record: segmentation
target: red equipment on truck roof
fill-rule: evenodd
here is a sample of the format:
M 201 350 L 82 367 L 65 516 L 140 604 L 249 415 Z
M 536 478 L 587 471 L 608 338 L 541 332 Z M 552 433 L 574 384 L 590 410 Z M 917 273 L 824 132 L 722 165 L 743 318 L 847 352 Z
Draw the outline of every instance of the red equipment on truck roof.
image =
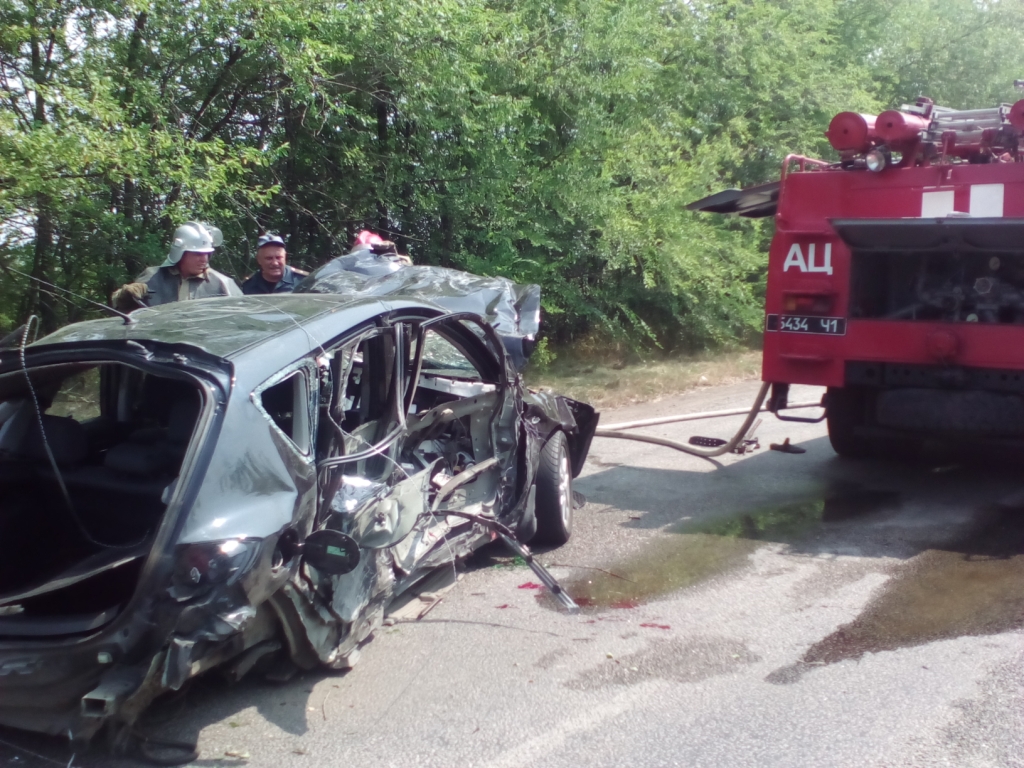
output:
M 1000 443 L 1024 441 L 1024 100 L 987 109 L 951 110 L 924 99 L 877 116 L 845 112 L 835 115 L 826 135 L 842 159 L 835 164 L 791 155 L 785 159 L 780 181 L 743 190 L 728 190 L 688 205 L 689 209 L 754 217 L 775 215 L 776 229 L 769 253 L 762 379 L 773 384 L 768 408 L 784 419 L 789 384 L 826 385 L 825 406 L 831 444 L 840 455 L 864 456 L 881 440 L 912 438 L 992 440 Z

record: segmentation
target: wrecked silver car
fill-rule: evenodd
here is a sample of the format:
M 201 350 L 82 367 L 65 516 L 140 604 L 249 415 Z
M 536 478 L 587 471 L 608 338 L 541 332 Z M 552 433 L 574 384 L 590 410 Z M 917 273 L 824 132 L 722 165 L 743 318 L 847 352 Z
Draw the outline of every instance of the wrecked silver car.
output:
M 572 532 L 572 482 L 585 460 L 598 417 L 590 406 L 563 397 L 525 390 L 519 370 L 533 338 L 521 302 L 530 292 L 485 297 L 477 314 L 444 307 L 445 292 L 418 299 L 414 289 L 340 290 L 312 281 L 314 293 L 202 300 L 139 310 L 126 322 L 116 318 L 74 324 L 23 348 L 0 349 L 0 724 L 87 740 L 100 730 L 126 734 L 153 698 L 216 666 L 235 679 L 272 658 L 303 668 L 348 668 L 393 601 L 441 565 L 462 558 L 489 541 L 563 543 Z

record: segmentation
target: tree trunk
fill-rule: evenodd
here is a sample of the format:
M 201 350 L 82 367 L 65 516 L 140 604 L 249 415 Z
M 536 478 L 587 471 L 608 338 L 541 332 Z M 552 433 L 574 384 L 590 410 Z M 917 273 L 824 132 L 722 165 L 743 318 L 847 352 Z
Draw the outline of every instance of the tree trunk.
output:
M 51 267 L 51 260 L 53 248 L 54 226 L 52 202 L 44 192 L 36 195 L 35 239 L 31 275 L 38 280 L 54 282 Z M 34 97 L 33 120 L 39 127 L 48 123 L 46 99 L 38 88 L 46 82 L 51 59 L 44 49 L 38 34 L 40 27 L 38 18 L 33 20 L 30 42 L 32 77 L 35 86 Z M 34 280 L 25 301 L 25 316 L 35 313 L 39 315 L 42 333 L 49 333 L 57 328 L 57 319 L 52 297 L 46 296 L 40 288 L 41 284 Z
M 386 190 L 382 188 L 387 178 L 388 154 L 388 124 L 389 110 L 387 101 L 378 95 L 376 105 L 378 152 L 378 171 L 374 186 L 376 191 L 377 229 L 380 234 L 387 237 L 390 233 L 390 225 L 386 200 Z
M 37 197 L 37 212 L 35 226 L 35 239 L 31 274 L 35 279 L 56 282 L 52 273 L 52 261 L 54 229 L 50 198 L 40 193 Z M 34 282 L 27 296 L 24 315 L 39 314 L 42 333 L 49 333 L 57 329 L 59 324 L 54 304 L 55 298 L 47 295 L 40 290 L 40 283 Z

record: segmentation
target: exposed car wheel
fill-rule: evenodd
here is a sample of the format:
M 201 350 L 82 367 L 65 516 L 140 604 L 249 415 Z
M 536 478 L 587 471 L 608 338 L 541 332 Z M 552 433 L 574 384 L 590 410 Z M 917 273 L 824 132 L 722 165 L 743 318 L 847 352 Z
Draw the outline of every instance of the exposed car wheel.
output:
M 566 437 L 563 432 L 558 431 L 548 440 L 541 452 L 536 481 L 536 509 L 537 531 L 533 541 L 540 544 L 559 546 L 566 543 L 571 536 L 573 512 L 572 473 Z
M 868 440 L 855 434 L 855 430 L 865 422 L 864 411 L 865 405 L 863 393 L 857 389 L 845 388 L 829 388 L 827 393 L 826 418 L 830 443 L 837 454 L 846 458 L 863 458 L 872 455 L 872 447 Z

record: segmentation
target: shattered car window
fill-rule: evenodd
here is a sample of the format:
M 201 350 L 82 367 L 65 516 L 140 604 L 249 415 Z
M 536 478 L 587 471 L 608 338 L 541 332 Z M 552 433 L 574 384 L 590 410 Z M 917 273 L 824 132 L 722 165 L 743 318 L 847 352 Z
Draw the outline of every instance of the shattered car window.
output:
M 70 376 L 63 381 L 50 406 L 46 412 L 56 416 L 72 417 L 81 422 L 95 418 L 100 415 L 100 377 L 98 368 L 92 368 Z
M 393 388 L 395 383 L 395 341 L 391 333 L 382 332 L 362 339 L 354 349 L 338 357 L 340 361 L 349 360 L 348 373 L 335 396 L 337 401 L 331 415 L 344 437 L 344 453 L 353 454 L 372 446 L 385 437 L 394 418 Z M 371 467 L 374 474 L 379 474 L 385 470 L 379 458 L 363 465 L 364 470 Z
M 281 381 L 259 392 L 258 397 L 262 409 L 273 422 L 303 454 L 308 454 L 310 449 L 310 428 L 308 416 L 308 389 L 306 379 L 302 371 L 297 371 Z
M 442 375 L 446 374 L 462 378 L 481 379 L 480 374 L 469 359 L 449 341 L 445 339 L 432 330 L 428 330 L 425 335 L 422 368 L 424 372 Z

